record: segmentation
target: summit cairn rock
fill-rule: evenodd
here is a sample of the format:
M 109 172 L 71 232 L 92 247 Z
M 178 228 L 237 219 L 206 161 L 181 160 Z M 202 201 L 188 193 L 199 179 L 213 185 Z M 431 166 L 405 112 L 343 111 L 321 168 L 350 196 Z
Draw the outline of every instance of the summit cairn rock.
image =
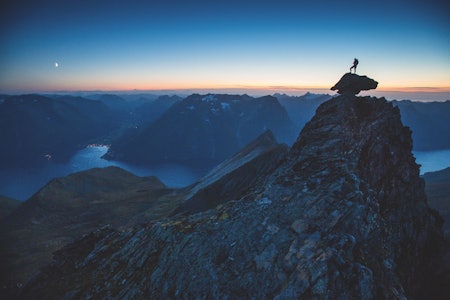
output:
M 331 90 L 335 91 L 336 89 L 339 94 L 354 95 L 358 94 L 361 90 L 369 90 L 377 88 L 378 82 L 368 77 L 350 73 L 346 73 L 331 89 Z

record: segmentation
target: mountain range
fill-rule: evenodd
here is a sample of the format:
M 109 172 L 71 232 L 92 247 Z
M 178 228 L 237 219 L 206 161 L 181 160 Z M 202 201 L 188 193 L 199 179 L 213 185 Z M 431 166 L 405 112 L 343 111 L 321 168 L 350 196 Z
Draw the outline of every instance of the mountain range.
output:
M 280 104 L 275 97 L 269 96 L 254 98 L 247 95 L 228 95 L 212 94 L 204 95 L 194 94 L 171 106 L 159 119 L 143 129 L 132 138 L 118 141 L 112 144 L 105 158 L 130 162 L 148 164 L 164 162 L 174 162 L 189 165 L 215 165 L 232 155 L 260 134 L 267 130 L 271 130 L 279 141 L 292 142 L 296 133 L 286 111 Z
M 155 99 L 142 99 L 138 101 L 130 102 L 116 95 L 93 95 L 90 99 L 66 95 L 62 96 L 54 95 L 45 96 L 39 95 L 23 95 L 19 96 L 5 96 L 0 103 L 0 140 L 2 144 L 0 148 L 0 165 L 5 168 L 39 166 L 50 160 L 56 162 L 65 162 L 78 150 L 90 143 L 111 143 L 111 141 L 124 136 L 134 128 L 140 126 L 146 126 L 157 118 L 174 103 L 181 99 L 176 96 L 162 96 Z
M 0 138 L 2 145 L 0 149 L 0 164 L 4 167 L 39 165 L 50 159 L 57 162 L 68 160 L 79 148 L 98 137 L 106 134 L 115 127 L 115 123 L 112 119 L 110 110 L 102 102 L 86 100 L 82 98 L 67 96 L 54 99 L 38 95 L 9 96 L 0 105 Z
M 149 164 L 164 161 L 187 164 L 204 164 L 213 166 L 228 158 L 265 130 L 270 129 L 279 141 L 292 144 L 297 134 L 314 114 L 318 106 L 325 101 L 329 100 L 332 96 L 308 93 L 299 97 L 278 94 L 257 99 L 246 95 L 192 95 L 188 97 L 143 95 L 126 99 L 118 95 L 106 94 L 97 94 L 80 97 L 52 95 L 46 96 L 38 95 L 4 96 L 0 103 L 0 140 L 2 144 L 0 151 L 0 164 L 6 168 L 24 167 L 32 165 L 41 165 L 50 159 L 56 162 L 67 161 L 76 151 L 90 143 L 112 144 L 111 150 L 105 157 L 109 159 L 123 160 L 137 164 Z M 400 108 L 403 122 L 412 129 L 415 151 L 450 149 L 450 126 L 448 120 L 450 109 L 450 101 L 442 102 L 416 102 L 405 100 L 392 102 Z
M 69 299 L 92 298 L 333 298 L 377 299 L 428 298 L 439 299 L 448 294 L 450 267 L 445 259 L 449 252 L 443 239 L 442 220 L 428 205 L 419 169 L 412 154 L 411 130 L 403 125 L 399 109 L 383 99 L 344 94 L 321 103 L 313 117 L 304 127 L 291 147 L 276 142 L 273 134 L 266 131 L 193 185 L 180 189 L 169 189 L 155 178 L 136 178 L 117 168 L 91 170 L 53 181 L 2 221 L 2 245 L 27 248 L 13 235 L 40 232 L 39 226 L 52 233 L 40 239 L 53 249 L 59 248 L 57 237 L 73 241 L 54 252 L 53 260 L 12 296 L 21 299 L 48 297 Z M 67 235 L 73 230 L 63 230 L 68 225 L 91 232 L 79 238 Z M 66 213 L 73 210 L 77 211 L 74 224 Z M 195 95 L 193 100 L 209 102 L 206 96 Z M 174 104 L 159 120 L 170 111 L 180 112 Z M 1 284 L 17 286 L 17 280 Z M 89 224 L 93 220 L 101 220 L 101 224 Z M 108 220 L 112 225 L 100 227 Z
M 415 102 L 407 100 L 402 101 L 393 101 L 394 105 L 398 106 L 401 112 L 403 122 L 412 129 L 413 133 L 414 149 L 418 151 L 436 150 L 443 149 L 450 149 L 450 124 L 449 120 L 450 112 L 450 101 L 440 102 Z

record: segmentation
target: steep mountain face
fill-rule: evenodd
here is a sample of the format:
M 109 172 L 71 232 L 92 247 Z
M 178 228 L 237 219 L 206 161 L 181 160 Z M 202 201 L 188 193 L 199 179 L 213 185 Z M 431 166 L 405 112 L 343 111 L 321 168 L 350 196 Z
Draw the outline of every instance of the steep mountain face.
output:
M 450 167 L 443 170 L 427 173 L 423 175 L 426 185 L 425 186 L 425 191 L 427 195 L 430 207 L 431 207 L 439 211 L 445 222 L 443 227 L 444 231 L 444 234 L 450 243 Z
M 299 96 L 291 96 L 284 94 L 276 94 L 274 95 L 280 103 L 286 110 L 290 118 L 293 122 L 296 128 L 296 132 L 300 132 L 306 123 L 314 116 L 315 112 L 319 105 L 328 100 L 332 98 L 332 96 L 325 94 L 318 94 L 306 93 L 305 95 Z
M 274 97 L 268 96 L 255 99 L 246 95 L 202 95 L 194 94 L 175 104 L 157 120 L 131 140 L 121 143 L 112 144 L 106 158 L 137 163 L 151 163 L 165 161 L 193 164 L 213 165 L 219 163 L 230 156 L 269 128 L 281 142 L 289 139 L 293 132 L 293 127 L 285 110 Z
M 183 199 L 183 203 L 175 210 L 173 214 L 182 213 L 190 213 L 202 211 L 213 208 L 228 201 L 239 198 L 251 191 L 255 185 L 262 184 L 260 180 L 265 178 L 269 174 L 279 165 L 282 160 L 286 158 L 288 147 L 284 144 L 278 144 L 270 131 L 267 131 L 256 139 L 235 155 L 217 166 L 205 176 L 191 186 L 187 188 Z
M 87 143 L 92 139 L 106 133 L 114 127 L 109 109 L 103 104 L 99 102 L 76 97 L 66 97 L 59 99 L 52 99 L 37 95 L 25 95 L 21 96 L 13 96 L 6 99 L 0 105 L 0 139 L 2 146 L 0 150 L 0 166 L 5 167 L 39 165 L 50 159 L 57 162 L 67 160 L 82 145 Z
M 18 207 L 21 203 L 20 201 L 16 200 L 6 197 L 0 195 L 0 220 L 11 213 L 12 211 Z
M 123 121 L 122 130 L 116 136 L 111 139 L 115 145 L 128 145 L 129 142 L 137 138 L 142 129 L 147 127 L 156 120 L 173 105 L 183 98 L 176 96 L 170 96 L 165 95 L 150 99 L 142 97 L 136 100 L 130 100 L 129 104 L 133 109 L 127 113 L 127 117 Z
M 436 215 L 428 206 L 419 169 L 411 153 L 412 143 L 410 130 L 402 125 L 399 110 L 383 99 L 365 98 L 343 95 L 322 104 L 313 119 L 306 125 L 286 158 L 272 171 L 261 176 L 255 185 L 233 200 L 206 211 L 171 218 L 143 225 L 127 232 L 106 228 L 94 232 L 56 252 L 53 263 L 41 271 L 22 291 L 22 298 L 54 297 L 67 299 L 94 298 L 259 298 L 287 298 L 398 299 L 419 297 L 426 289 L 424 278 L 430 261 L 437 257 L 442 235 Z
M 125 114 L 131 111 L 131 107 L 127 101 L 121 97 L 117 95 L 113 94 L 98 94 L 96 95 L 92 95 L 87 98 L 99 101 L 103 103 L 107 106 L 116 114 Z
M 135 108 L 134 113 L 137 120 L 139 126 L 147 126 L 151 123 L 158 119 L 161 115 L 173 105 L 178 102 L 182 100 L 182 98 L 178 96 L 174 95 L 170 96 L 164 95 L 150 101 L 147 101 L 141 105 Z
M 411 128 L 413 132 L 414 149 L 418 151 L 424 151 L 444 149 L 450 149 L 450 124 L 449 120 L 450 112 L 450 101 L 440 102 L 415 102 L 406 100 L 404 101 L 393 101 L 394 105 L 398 106 L 401 112 L 403 123 Z

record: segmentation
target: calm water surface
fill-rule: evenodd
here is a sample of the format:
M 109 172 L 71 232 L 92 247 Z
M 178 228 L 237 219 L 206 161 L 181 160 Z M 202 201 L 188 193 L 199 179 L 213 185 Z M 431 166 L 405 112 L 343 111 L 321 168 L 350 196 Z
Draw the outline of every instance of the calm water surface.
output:
M 416 158 L 416 162 L 421 165 L 420 174 L 423 174 L 428 172 L 432 172 L 444 169 L 450 166 L 450 149 L 445 150 L 427 151 L 413 151 L 413 153 Z
M 106 146 L 94 146 L 79 150 L 68 163 L 62 164 L 57 164 L 50 161 L 46 166 L 40 168 L 5 170 L 0 168 L 0 194 L 9 197 L 20 200 L 26 200 L 53 178 L 65 176 L 75 172 L 81 171 L 96 167 L 118 166 L 138 176 L 148 176 L 152 175 L 156 176 L 169 187 L 184 187 L 194 182 L 202 176 L 208 171 L 204 169 L 200 170 L 177 164 L 164 164 L 147 167 L 137 166 L 115 161 L 108 161 L 100 158 L 109 150 Z M 416 162 L 421 165 L 421 174 L 434 171 L 440 170 L 450 166 L 450 149 L 446 150 L 432 151 L 415 151 Z
M 162 164 L 149 167 L 136 166 L 121 162 L 105 160 L 101 158 L 109 149 L 105 146 L 91 146 L 78 151 L 68 163 L 60 164 L 50 162 L 43 167 L 38 168 L 5 170 L 0 169 L 0 195 L 6 196 L 20 200 L 26 200 L 49 181 L 54 178 L 66 176 L 72 173 L 81 171 L 97 167 L 115 166 L 120 167 L 138 176 L 156 176 L 169 187 L 184 187 L 194 182 L 206 173 L 209 170 L 199 169 L 195 169 L 178 164 Z

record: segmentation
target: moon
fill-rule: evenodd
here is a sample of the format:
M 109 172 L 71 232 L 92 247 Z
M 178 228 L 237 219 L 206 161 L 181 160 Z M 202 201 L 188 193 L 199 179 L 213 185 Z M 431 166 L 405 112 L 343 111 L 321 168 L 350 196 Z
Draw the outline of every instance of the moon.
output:
M 55 62 L 54 64 L 55 68 L 58 68 L 59 66 L 58 62 Z

